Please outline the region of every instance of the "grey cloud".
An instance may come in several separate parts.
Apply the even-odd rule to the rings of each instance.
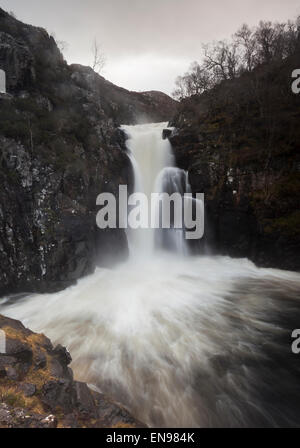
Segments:
[[[68,62],[91,64],[91,45],[95,36],[102,45],[108,60],[105,76],[114,82],[128,88],[138,90],[151,89],[171,91],[176,77],[187,69],[189,61],[198,60],[200,55],[201,44],[213,40],[230,37],[242,23],[257,24],[259,20],[286,20],[300,14],[299,0],[204,0],[84,0],[53,0],[49,1],[33,0],[1,0],[1,5],[4,9],[14,11],[20,20],[44,27],[50,32],[54,32],[58,39],[66,41],[69,45],[65,54]]]

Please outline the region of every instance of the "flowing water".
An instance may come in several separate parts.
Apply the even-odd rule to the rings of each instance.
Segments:
[[[55,342],[68,346],[73,358],[72,366],[76,378],[94,385],[128,407],[137,418],[154,427],[300,426],[300,359],[291,352],[291,332],[300,326],[299,298],[300,274],[272,269],[260,269],[248,260],[235,260],[228,257],[206,256],[187,256],[182,236],[177,232],[168,244],[172,251],[163,251],[155,245],[155,231],[129,231],[131,255],[127,262],[112,269],[98,269],[94,274],[79,281],[77,285],[55,294],[34,295],[16,300],[2,299],[1,313],[20,320],[34,331],[43,332]],[[189,187],[184,174],[175,168],[171,148],[168,142],[161,139],[161,133],[166,124],[124,127],[129,136],[128,144],[135,171],[136,189],[150,194],[154,188],[188,191]]]
[[[190,187],[188,181],[186,172],[174,166],[175,162],[171,145],[168,139],[164,140],[162,138],[163,129],[167,128],[168,123],[159,123],[159,124],[128,126],[122,126],[122,128],[128,136],[127,145],[134,170],[135,180],[134,191],[140,193],[144,193],[148,199],[148,214],[150,222],[151,213],[158,213],[157,206],[151,212],[151,194],[164,192],[169,194],[178,193],[182,194],[190,192]],[[136,257],[140,255],[143,257],[153,255],[154,249],[165,248],[184,254],[188,254],[188,248],[185,242],[184,232],[180,229],[173,228],[155,230],[150,227],[147,229],[135,229],[133,232],[129,230],[128,235],[131,251],[131,256]]]

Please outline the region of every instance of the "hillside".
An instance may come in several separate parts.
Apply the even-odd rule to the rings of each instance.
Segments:
[[[121,259],[127,256],[128,251],[127,240],[124,232],[119,230],[102,232],[96,227],[96,198],[102,192],[116,192],[120,183],[132,185],[131,165],[125,151],[124,136],[118,129],[119,125],[148,121],[167,121],[175,111],[176,102],[162,93],[144,93],[130,92],[114,85],[95,73],[91,68],[78,65],[67,65],[54,40],[44,29],[24,24],[0,9],[0,66],[6,73],[7,94],[0,94],[0,144],[1,152],[0,175],[0,294],[22,291],[54,291],[62,289],[93,270],[97,264],[110,264],[112,258]]]
[[[245,73],[236,79],[224,81],[207,92],[184,99],[181,103],[179,112],[173,124],[178,129],[171,139],[176,155],[178,165],[189,171],[189,178],[194,192],[204,192],[206,207],[206,240],[209,246],[214,252],[239,257],[248,257],[260,265],[295,270],[300,270],[299,250],[300,246],[300,214],[299,210],[300,192],[300,160],[299,156],[300,134],[299,128],[300,116],[300,96],[292,93],[292,71],[300,64],[300,47],[295,54],[283,60],[277,60],[258,66],[252,73]]]

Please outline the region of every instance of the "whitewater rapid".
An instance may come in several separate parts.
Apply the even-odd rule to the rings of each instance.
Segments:
[[[0,303],[0,313],[19,320],[34,331],[45,333],[54,344],[59,343],[67,347],[73,358],[72,366],[76,379],[87,382],[122,403],[140,420],[151,426],[162,427],[299,426],[300,418],[299,360],[291,351],[291,331],[300,326],[299,299],[300,275],[292,272],[257,268],[251,261],[212,256],[187,256],[180,251],[174,252],[149,250],[142,256],[131,256],[127,262],[112,269],[97,269],[95,273],[79,281],[77,285],[55,294],[38,294],[16,299],[4,298]],[[151,168],[151,182],[144,182],[144,190],[151,191],[149,186],[163,166],[172,162],[170,148],[165,146],[166,151],[161,161]],[[164,125],[153,125],[153,144],[156,148],[158,136]],[[134,129],[136,134],[147,134],[147,148],[151,154],[150,134],[144,129]],[[151,158],[139,162],[132,150],[132,156],[143,171]],[[132,246],[140,244],[140,237],[133,237]],[[136,148],[143,148],[143,136]],[[144,181],[150,175],[146,170]]]

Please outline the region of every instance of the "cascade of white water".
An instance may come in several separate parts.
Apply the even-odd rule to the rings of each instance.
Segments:
[[[156,231],[155,238],[156,247],[186,255],[189,253],[187,242],[185,238],[185,233],[183,217],[183,211],[184,207],[182,205],[182,214],[178,219],[178,214],[180,211],[173,207],[171,210],[171,227],[167,229],[160,228]],[[171,196],[175,193],[179,193],[183,199],[185,193],[191,193],[191,188],[188,181],[188,174],[183,170],[176,167],[166,167],[161,171],[156,180],[155,190],[160,193],[166,193]],[[177,219],[181,222],[181,228],[175,228],[175,223]],[[162,212],[163,203],[160,210]]]
[[[163,129],[167,129],[168,123],[158,123],[156,124],[151,124],[131,126],[121,126],[128,136],[127,145],[132,163],[135,179],[134,191],[137,193],[143,193],[147,195],[149,208],[148,213],[150,217],[151,193],[167,193],[171,195],[174,193],[179,193],[183,196],[184,193],[190,192],[190,188],[186,172],[174,166],[175,162],[170,141],[162,138]],[[169,229],[151,229],[149,225],[149,229],[137,229],[128,232],[132,255],[149,253],[153,252],[154,247],[171,250],[182,253],[187,253],[187,245],[185,239],[184,228],[176,229],[172,227]]]

